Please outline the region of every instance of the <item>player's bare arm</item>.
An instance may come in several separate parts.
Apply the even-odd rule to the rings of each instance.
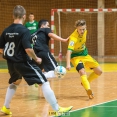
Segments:
[[[25,49],[25,50],[28,55],[29,56],[35,60],[38,64],[41,64],[42,60],[42,59],[36,56],[36,54],[35,54],[33,49],[29,48],[27,49]]]
[[[70,60],[72,51],[71,50],[67,50],[66,59],[66,69],[69,70],[71,69]]]
[[[62,38],[59,36],[53,33],[49,33],[48,35],[49,37],[59,41],[66,42],[68,42],[69,38],[69,37],[66,39]]]

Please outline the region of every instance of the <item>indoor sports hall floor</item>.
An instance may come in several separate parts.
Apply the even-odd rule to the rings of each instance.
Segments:
[[[89,100],[87,95],[84,89],[80,84],[80,78],[78,74],[73,67],[71,71],[67,72],[66,76],[64,78],[60,79],[56,78],[50,80],[50,84],[56,95],[59,105],[65,107],[72,105],[73,107],[72,111],[63,117],[117,117],[117,58],[112,58],[111,60],[105,59],[97,59],[100,61],[100,65],[103,71],[103,74],[97,79],[91,83],[91,87],[93,91],[95,97],[93,100]],[[0,112],[0,117],[50,117],[47,113],[52,112],[52,108],[49,105],[45,100],[42,93],[40,88],[36,88],[33,84],[33,86],[28,86],[24,80],[23,80],[21,84],[19,86],[13,99],[11,103],[11,110],[13,114],[14,115],[4,115],[4,114]],[[0,109],[3,105],[5,96],[8,83],[9,76],[7,72],[8,72],[6,68],[5,63],[1,62],[0,63]],[[64,62],[61,63],[64,65]],[[90,71],[88,71],[89,75]]]

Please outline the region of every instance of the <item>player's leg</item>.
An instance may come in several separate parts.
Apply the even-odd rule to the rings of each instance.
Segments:
[[[55,78],[56,77],[55,72],[53,69],[52,71],[44,72],[42,73],[44,74],[46,78]]]
[[[83,85],[86,90],[90,89],[90,85],[87,79],[87,75],[85,69],[85,67],[83,61],[84,57],[75,57],[71,59],[71,62],[72,64],[76,69],[80,75],[82,85]],[[82,61],[81,62],[81,60],[82,60]]]
[[[46,78],[52,78],[56,77],[54,72],[55,68],[59,65],[58,64],[55,59],[50,52],[42,52],[44,51],[37,53],[37,56],[41,58],[42,58],[42,65],[44,69],[44,74]]]
[[[45,52],[43,51],[38,53],[37,52],[37,56],[41,58],[42,58],[43,61],[42,62],[43,67],[45,72],[51,71],[56,69],[55,68],[59,65],[58,64],[55,59],[50,52]]]
[[[58,110],[59,109],[59,105],[58,104],[55,96],[53,91],[50,86],[49,82],[44,82],[46,83],[43,83],[41,87],[42,89],[42,91],[47,102],[50,103],[51,107],[52,105],[53,110]]]
[[[21,73],[25,80],[28,84],[28,85],[32,85],[36,83],[38,84],[42,84],[42,91],[46,100],[47,100],[54,110],[56,110],[60,107],[59,106],[58,104],[55,96],[54,93],[50,87],[49,82],[48,83],[46,78],[39,67],[32,62],[27,62],[26,64],[25,62],[23,69],[21,65],[22,64],[19,64],[17,70]]]
[[[44,64],[44,68],[46,72],[51,71],[53,70],[53,72],[58,65],[57,61],[55,59],[51,53],[49,52],[48,52],[46,53],[45,53],[44,57],[45,55],[45,60],[43,66]]]
[[[72,106],[70,106],[66,108],[60,107],[58,104],[57,100],[53,91],[50,86],[49,82],[44,82],[46,83],[43,83],[41,87],[42,89],[42,91],[47,102],[50,104],[54,111],[59,112],[63,113],[61,112],[67,112],[71,110],[72,108]]]
[[[87,81],[87,77],[83,63],[79,63],[76,68],[78,71],[81,77],[81,82],[86,91],[89,98],[89,99],[93,99],[94,98],[93,95],[91,88],[90,90],[90,85],[88,79]]]
[[[82,84],[86,90],[90,89],[90,85],[87,79],[86,71],[85,70],[84,66],[82,62],[79,62],[77,66],[76,65],[76,69],[79,73],[81,78],[81,82]]]
[[[89,75],[88,80],[90,82],[91,82],[99,77],[102,73],[102,71],[100,67],[99,66],[95,68],[94,68],[92,73]]]
[[[99,66],[98,62],[93,58],[89,55],[86,56],[84,62],[85,60],[85,66],[93,70],[93,71],[88,77],[88,79],[89,83],[95,79],[99,77],[98,76],[102,74],[102,71],[100,67]]]
[[[46,78],[55,78],[56,77],[55,73],[54,69],[55,71],[55,69],[58,65],[57,61],[55,59],[51,53],[49,52],[48,52],[45,57],[46,63],[45,61],[44,68],[47,69],[47,72],[44,74]]]
[[[51,88],[49,83],[46,78],[42,72],[39,68],[39,67],[32,63],[33,62],[29,63],[29,62],[26,64],[25,65],[27,69],[23,68],[20,72],[20,74],[21,72],[25,80],[28,84],[28,85],[32,85],[36,83],[40,85],[41,85],[42,91],[47,102],[52,106],[53,110],[58,111],[60,108],[57,102],[57,100],[53,91]],[[65,109],[69,111],[72,107],[70,107],[66,109],[65,107],[64,111]],[[25,69],[25,73],[24,74],[23,69]],[[27,74],[26,72],[28,72],[28,76]]]
[[[16,72],[12,63],[10,62],[8,62],[8,67],[11,78],[9,80],[9,86],[8,86],[5,98],[4,106],[2,107],[1,112],[2,112],[9,115],[9,114],[13,114],[12,113],[10,110],[10,103],[12,99],[12,98],[14,95],[16,91],[18,85],[20,84],[22,76],[18,73]]]
[[[93,72],[89,75],[88,80],[90,82],[91,82],[97,78],[102,74],[102,71],[97,61],[95,60],[90,56],[89,55],[89,59],[88,64],[89,68],[93,70]]]
[[[89,99],[92,99],[93,97],[92,90],[90,89],[90,85],[88,80],[87,79],[87,75],[85,69],[85,67],[83,63],[84,57],[80,57],[82,58],[78,57],[76,59],[76,57],[72,59],[71,60],[71,61],[74,67],[76,67],[76,69],[80,75],[81,81],[81,83],[85,89],[88,95]],[[82,61],[81,62],[81,60],[82,60]]]
[[[57,100],[53,91],[50,86],[49,82],[44,82],[46,83],[43,83],[41,87],[42,89],[42,91],[46,100],[51,106],[53,109],[53,110],[57,112],[56,115],[57,117],[59,114],[63,114],[62,113],[70,111],[73,107],[74,106],[70,106],[65,108],[59,106]]]

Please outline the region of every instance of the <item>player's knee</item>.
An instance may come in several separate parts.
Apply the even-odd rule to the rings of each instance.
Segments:
[[[97,76],[98,74],[99,76],[102,74],[102,70],[100,70],[97,72]]]
[[[13,83],[9,85],[9,88],[12,89],[16,89],[17,87],[17,85]]]
[[[102,73],[102,70],[99,68],[93,72],[95,72],[95,75],[96,73],[99,77]]]
[[[18,79],[17,81],[13,82],[13,84],[18,85],[21,83],[22,79]]]
[[[37,85],[42,86],[42,84],[39,84]]]
[[[44,73],[45,77],[48,78],[52,78],[56,77],[55,74],[54,70]]]
[[[79,73],[84,67],[83,63],[79,63],[76,67],[76,69]]]
[[[48,82],[44,82],[42,85],[42,86],[49,85],[51,84],[47,81]]]

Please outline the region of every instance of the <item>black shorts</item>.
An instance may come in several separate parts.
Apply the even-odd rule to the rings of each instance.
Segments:
[[[41,58],[42,58],[42,64],[39,65],[40,69],[44,69],[45,72],[52,71],[50,70],[55,70],[55,69],[58,65],[57,61],[55,59],[51,53],[50,52],[40,51],[35,53],[37,54],[36,55]]]
[[[35,64],[34,63],[33,61],[26,62],[20,63],[14,63],[10,61],[7,61],[9,73],[11,78],[10,77],[9,82],[10,84],[14,82],[19,79],[22,79],[22,76],[28,84],[28,85],[32,85],[36,83],[39,84],[43,84],[41,83],[47,82],[47,80],[45,76],[43,74],[40,68]]]

